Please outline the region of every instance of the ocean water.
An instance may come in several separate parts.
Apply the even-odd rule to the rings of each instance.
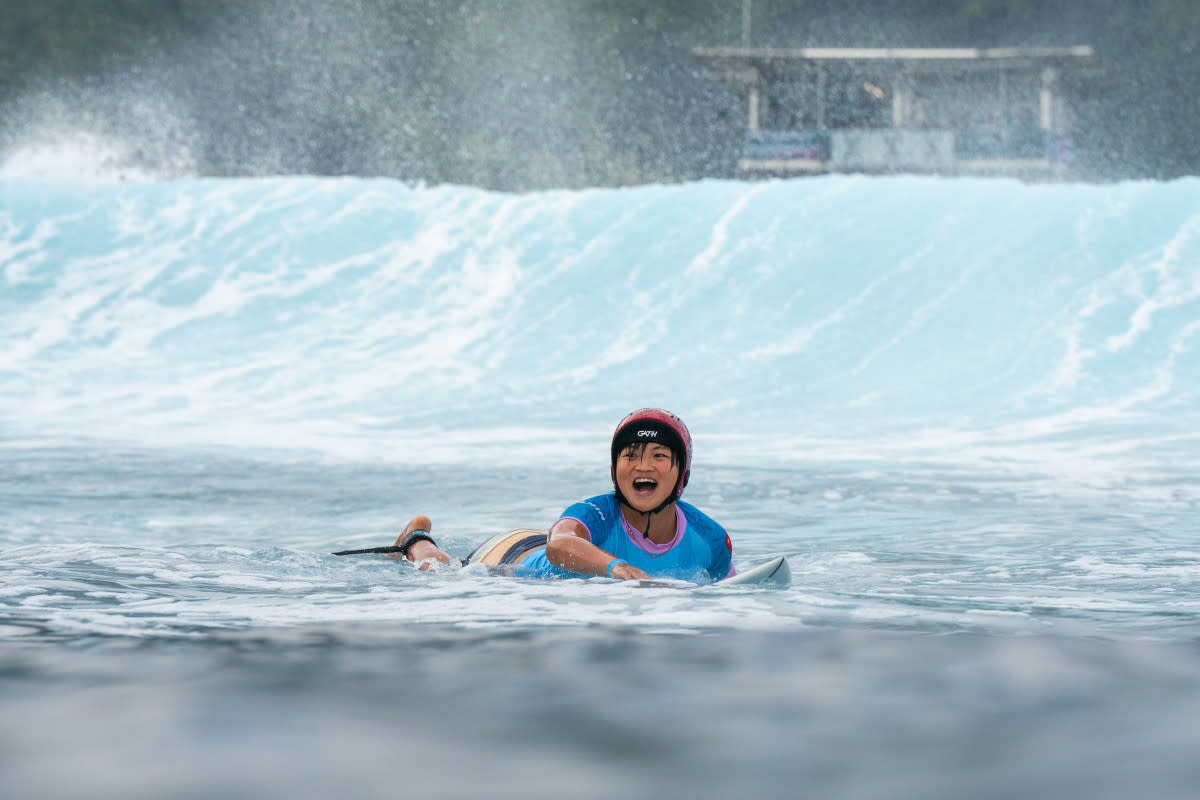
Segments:
[[[1035,186],[1007,180],[835,177],[755,183],[723,182],[516,195],[358,179],[157,180],[51,179],[0,171],[0,792],[7,797],[652,797],[1191,798],[1200,777],[1200,427],[1200,181]],[[389,543],[412,514],[431,514],[440,544],[461,555],[498,529],[548,526],[569,502],[608,490],[607,440],[621,415],[644,404],[669,407],[688,421],[697,442],[688,498],[729,527],[740,566],[785,553],[793,568],[791,588],[642,588],[606,582],[525,582],[450,568],[427,574],[380,556],[332,557],[332,550]]]

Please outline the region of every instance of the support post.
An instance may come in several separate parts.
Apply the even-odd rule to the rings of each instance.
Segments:
[[[1042,73],[1042,83],[1040,95],[1040,126],[1043,131],[1054,131],[1056,126],[1055,113],[1055,95],[1057,80],[1057,70],[1052,67],[1046,67]]]
[[[906,127],[906,116],[909,91],[905,75],[899,71],[892,80],[892,128],[897,129]]]
[[[999,73],[1000,105],[1000,111],[1001,117],[1000,122],[1001,140],[1006,150],[1010,147],[1012,141],[1011,128],[1011,106],[1009,94],[1009,74],[1007,70],[1001,69]]]
[[[819,63],[817,65],[817,119],[816,121],[818,130],[827,128],[827,107],[826,109],[827,79],[826,72],[824,66]]]

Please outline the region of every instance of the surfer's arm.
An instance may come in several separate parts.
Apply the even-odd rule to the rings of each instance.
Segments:
[[[550,530],[545,553],[550,563],[560,568],[577,573],[611,577],[625,580],[649,578],[648,573],[617,558],[592,543],[585,527],[577,520],[563,517]]]

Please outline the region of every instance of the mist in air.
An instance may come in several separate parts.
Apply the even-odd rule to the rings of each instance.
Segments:
[[[1072,2],[1045,9],[1021,3],[952,4],[757,0],[748,3],[594,2],[460,2],[357,0],[336,4],[305,0],[296,3],[229,1],[129,22],[122,37],[101,38],[92,50],[52,60],[45,50],[14,51],[10,78],[0,85],[0,168],[7,174],[42,174],[85,164],[117,177],[157,176],[354,175],[512,190],[609,186],[735,177],[745,122],[745,99],[707,74],[690,49],[697,45],[962,47],[1094,45],[1103,75],[1074,97],[1076,177],[1087,180],[1180,176],[1197,171],[1190,135],[1200,120],[1188,79],[1199,53],[1195,19],[1166,5],[1147,8],[1125,2]],[[65,37],[87,20],[45,8],[34,21]],[[108,17],[94,4],[89,13],[113,21],[127,11],[115,2]]]

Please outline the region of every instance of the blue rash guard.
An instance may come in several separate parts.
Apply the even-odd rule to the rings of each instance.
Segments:
[[[732,545],[724,528],[694,506],[681,501],[676,502],[676,534],[669,543],[657,544],[647,539],[627,522],[621,512],[615,493],[609,493],[569,506],[559,519],[572,519],[581,523],[589,534],[591,543],[651,575],[686,580],[698,583],[709,583],[732,574]],[[529,578],[587,578],[592,576],[567,571],[550,563],[542,546],[532,551],[515,569],[514,576]]]

